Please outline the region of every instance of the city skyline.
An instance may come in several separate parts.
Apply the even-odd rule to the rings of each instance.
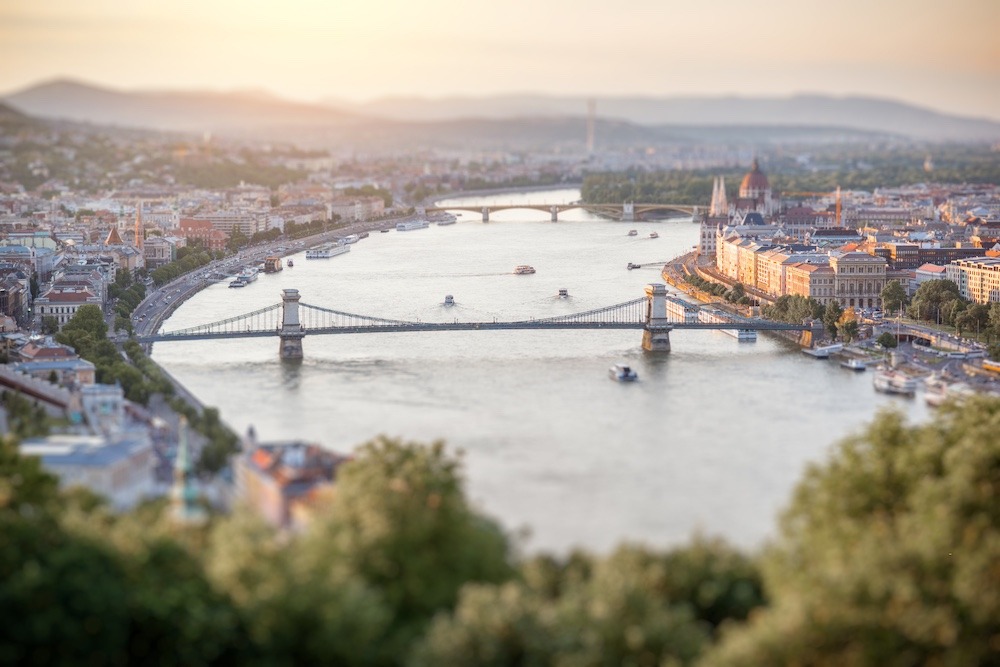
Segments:
[[[625,11],[610,11],[595,2],[559,0],[533,5],[519,1],[502,5],[472,6],[453,0],[435,0],[418,5],[391,0],[373,3],[297,0],[278,9],[268,3],[128,3],[106,0],[83,4],[57,0],[43,4],[11,0],[0,4],[0,91],[7,93],[48,80],[67,78],[123,90],[263,90],[288,99],[313,102],[325,99],[361,101],[398,96],[437,98],[457,96],[484,97],[503,94],[690,96],[780,97],[803,93],[874,96],[895,99],[950,113],[1000,119],[1000,45],[990,38],[990,29],[1000,22],[1000,4],[982,0],[959,0],[947,5],[931,0],[892,1],[875,4],[849,0],[830,10],[828,3],[761,0],[749,13],[743,3],[720,0],[707,7],[641,0]]]

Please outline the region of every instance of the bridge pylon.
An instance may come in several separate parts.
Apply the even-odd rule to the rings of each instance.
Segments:
[[[630,222],[635,220],[635,207],[634,202],[624,202],[623,205],[622,221]]]
[[[482,210],[482,221],[485,222],[489,222],[490,218],[490,211],[488,207],[483,207]]]
[[[297,360],[303,358],[303,347],[302,342],[305,332],[299,320],[299,305],[300,295],[298,289],[284,289],[282,295],[282,322],[279,334],[280,341],[279,352],[281,360]]]
[[[553,205],[550,209],[551,215],[551,221],[553,222],[557,222],[558,220],[558,207]]]
[[[667,318],[666,305],[667,290],[665,285],[661,283],[646,284],[645,291],[647,298],[646,323],[643,333],[642,347],[645,351],[653,352],[670,353],[670,344],[669,333],[672,329],[671,324]]]

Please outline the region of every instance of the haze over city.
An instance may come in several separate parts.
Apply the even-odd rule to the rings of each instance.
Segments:
[[[748,5],[734,0],[694,3],[639,0],[624,8],[590,0],[492,3],[433,0],[422,3],[300,0],[282,3],[220,1],[131,3],[112,0],[90,2],[5,0],[0,6],[0,91],[10,92],[47,80],[64,77],[126,90],[259,90],[302,101],[339,99],[358,101],[390,96],[481,96],[510,93],[676,96],[712,95],[779,96],[806,93],[879,96],[963,115],[1000,119],[1000,46],[991,33],[1000,22],[1000,3],[984,0],[890,0],[878,3],[765,0]]]

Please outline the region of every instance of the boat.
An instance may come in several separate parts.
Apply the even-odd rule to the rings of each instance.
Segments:
[[[381,228],[380,233],[388,233],[392,230],[388,229],[382,229]]]
[[[935,407],[939,407],[948,400],[961,398],[975,394],[975,390],[967,384],[962,382],[958,382],[950,383],[938,374],[933,374],[924,380],[925,390],[924,398],[928,406]]]
[[[659,237],[658,233],[654,231],[649,234],[649,238],[651,239],[655,239]]]
[[[358,235],[359,239],[364,239],[369,237],[369,232],[365,231],[364,232],[360,232]]]
[[[248,284],[255,281],[258,277],[259,269],[253,265],[244,269],[238,274],[237,279],[244,281],[244,283]]]
[[[289,258],[286,263],[289,268],[295,267],[294,266],[294,264],[293,259]]]
[[[515,268],[514,273],[517,275],[523,275],[534,274],[536,271],[532,266],[528,265],[520,265]]]
[[[352,244],[357,243],[361,238],[357,235],[352,234],[345,237],[341,240],[343,244]]]
[[[444,300],[443,305],[448,306],[453,306],[455,303],[453,295],[449,294],[445,296]]]
[[[424,220],[412,220],[414,221],[409,221],[397,223],[396,228],[397,231],[408,231],[422,229],[429,227],[429,223]]]
[[[563,298],[567,298],[569,297],[568,290],[565,288],[560,288],[558,291],[558,297]]]
[[[248,283],[241,278],[237,277],[237,278],[230,282],[228,286],[230,288],[241,288],[246,286]]]
[[[306,259],[329,258],[344,254],[350,251],[350,245],[336,245],[332,243],[328,243],[306,251]]]
[[[457,222],[457,217],[454,215],[446,212],[442,212],[434,216],[435,223],[439,226],[443,226],[452,225]]]
[[[854,371],[865,371],[867,367],[866,363],[862,360],[857,358],[847,358],[840,361],[840,366]]]
[[[264,273],[275,273],[281,271],[283,268],[282,258],[275,256],[265,258],[264,269]]]
[[[638,233],[637,230],[633,229],[627,233],[627,236],[637,236]]]
[[[638,380],[638,374],[627,365],[621,364],[613,364],[609,370],[609,376],[613,379],[620,382],[626,382]]]
[[[881,368],[875,371],[873,379],[873,385],[876,390],[884,393],[908,396],[914,396],[916,389],[916,381],[902,373],[889,368]]]
[[[642,265],[629,262],[626,269],[630,270],[642,268]]]
[[[739,324],[739,318],[715,309],[707,308],[700,308],[697,313],[698,322],[718,324]],[[757,331],[750,329],[735,328],[719,328],[725,334],[734,337],[740,342],[756,342],[757,338]]]
[[[843,351],[843,344],[839,343],[824,346],[820,346],[813,348],[803,348],[803,353],[818,359],[828,359],[832,353]]]

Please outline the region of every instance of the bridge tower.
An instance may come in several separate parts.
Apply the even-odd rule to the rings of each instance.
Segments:
[[[279,335],[280,340],[279,353],[281,359],[287,360],[303,359],[303,349],[302,342],[305,332],[299,320],[299,303],[300,297],[298,289],[284,289],[282,296],[283,301],[282,308],[282,323]]]
[[[490,211],[488,207],[483,207],[482,210],[482,221],[485,222],[489,222]]]
[[[550,209],[551,215],[551,221],[553,222],[557,222],[558,220],[558,207],[553,205]]]
[[[647,305],[646,324],[643,334],[642,346],[644,351],[670,353],[670,344],[669,333],[672,327],[667,318],[666,305],[667,290],[665,285],[661,283],[646,284],[645,291],[647,298]]]
[[[623,202],[623,209],[622,220],[625,221],[630,222],[635,220],[634,202]]]

